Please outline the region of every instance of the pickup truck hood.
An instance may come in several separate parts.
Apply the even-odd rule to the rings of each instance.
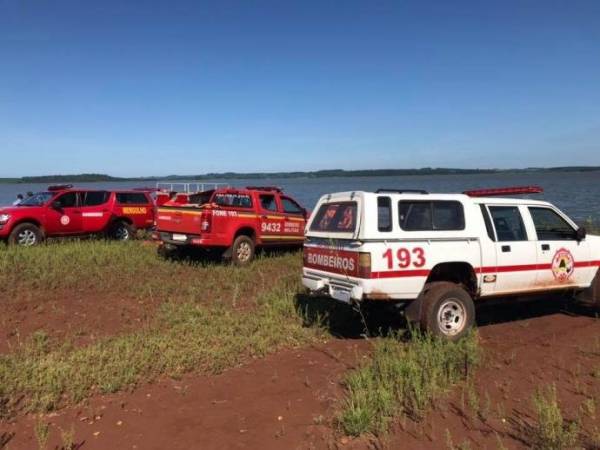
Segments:
[[[0,207],[0,214],[6,214],[17,215],[25,213],[29,213],[37,211],[43,208],[39,206],[8,206],[4,207]]]

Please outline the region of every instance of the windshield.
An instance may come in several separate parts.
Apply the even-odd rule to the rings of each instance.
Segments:
[[[40,206],[46,203],[55,195],[51,192],[38,192],[27,198],[23,200],[20,204],[20,206]]]

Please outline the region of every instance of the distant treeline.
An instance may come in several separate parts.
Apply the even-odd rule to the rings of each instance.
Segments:
[[[160,177],[155,176],[126,178],[100,174],[53,175],[41,176],[33,176],[17,178],[0,178],[0,183],[62,183],[95,182],[151,181],[162,180],[207,180],[230,179],[257,179],[280,178],[311,178],[344,177],[408,176],[413,175],[450,175],[455,174],[459,175],[482,174],[541,172],[583,172],[600,171],[600,166],[565,166],[565,167],[509,169],[467,169],[445,168],[394,169],[356,170],[345,170],[339,169],[304,172],[300,171],[292,172],[271,172],[237,173],[233,172],[211,173],[196,175],[171,175]]]

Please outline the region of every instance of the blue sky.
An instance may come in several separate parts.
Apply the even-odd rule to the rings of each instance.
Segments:
[[[330,168],[507,167],[574,165],[600,165],[600,1],[440,1],[436,2],[218,1],[124,1],[0,0],[0,177],[61,173],[99,172],[123,176],[181,174],[229,171],[317,170]]]

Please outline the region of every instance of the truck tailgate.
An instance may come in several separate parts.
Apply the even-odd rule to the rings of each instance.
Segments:
[[[201,234],[201,221],[203,212],[199,208],[183,207],[159,207],[156,218],[156,227],[157,231],[163,231],[175,233],[197,234]]]

